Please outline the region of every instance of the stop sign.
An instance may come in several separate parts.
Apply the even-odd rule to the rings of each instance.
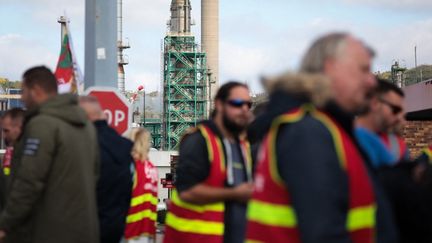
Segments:
[[[124,134],[128,129],[131,123],[131,119],[130,104],[124,96],[117,89],[109,87],[92,87],[88,89],[84,92],[88,95],[93,96],[97,98],[100,104],[102,109],[106,115],[108,124],[116,130],[120,134]]]

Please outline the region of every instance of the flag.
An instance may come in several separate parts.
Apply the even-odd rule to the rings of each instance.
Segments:
[[[83,85],[82,76],[79,68],[75,59],[75,56],[72,48],[72,44],[70,34],[67,30],[63,37],[60,54],[55,72],[55,76],[57,80],[58,89],[59,93],[82,93],[83,89]]]

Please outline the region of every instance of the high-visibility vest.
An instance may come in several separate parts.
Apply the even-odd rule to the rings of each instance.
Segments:
[[[135,168],[134,179],[131,202],[126,220],[125,239],[131,239],[142,236],[154,237],[156,232],[157,204],[158,200],[157,195],[157,187],[158,189],[157,180],[158,180],[156,168],[150,161],[135,161]]]
[[[432,146],[427,146],[429,147],[424,148],[421,152],[427,157],[429,163],[432,163]]]
[[[380,134],[380,138],[391,152],[396,157],[398,161],[396,162],[399,162],[404,159],[408,159],[409,154],[408,153],[408,149],[407,145],[402,137],[398,136],[395,134]]]
[[[9,146],[5,148],[7,149],[6,150],[4,156],[3,155],[2,166],[3,174],[7,176],[11,175],[10,174],[10,170],[12,158],[14,148],[13,146]]]
[[[297,221],[296,212],[292,205],[292,200],[289,191],[277,170],[276,145],[276,139],[279,128],[282,124],[293,123],[301,120],[308,112],[325,126],[331,133],[341,167],[345,170],[348,176],[349,190],[349,197],[346,226],[351,238],[354,243],[365,243],[374,242],[374,232],[376,208],[372,186],[366,169],[358,150],[349,136],[334,120],[324,113],[317,111],[312,108],[301,107],[278,117],[273,124],[262,145],[259,157],[259,163],[255,177],[255,186],[253,195],[248,205],[247,220],[247,242],[269,242],[273,243],[284,242],[296,243],[301,241]]]
[[[166,226],[164,239],[164,243],[175,243],[179,242],[198,243],[222,243],[224,232],[224,211],[225,207],[224,202],[202,205],[197,205],[185,202],[180,199],[176,190],[174,189],[171,196],[171,199],[165,221]],[[223,188],[227,177],[226,173],[225,154],[222,140],[208,127],[201,124],[196,127],[204,137],[206,142],[209,159],[211,165],[209,175],[203,183],[209,186]],[[249,145],[247,142],[241,142],[243,155],[247,161],[246,166],[250,172],[251,164]]]

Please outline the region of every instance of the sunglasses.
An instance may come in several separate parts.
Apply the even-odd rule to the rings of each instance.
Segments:
[[[247,105],[247,106],[249,110],[252,106],[252,102],[250,101],[239,99],[231,99],[233,100],[229,100],[225,103],[227,103],[231,106],[233,107],[240,108],[244,106],[242,105]]]
[[[395,105],[391,103],[384,99],[379,99],[379,101],[388,106],[389,106],[394,116],[395,115],[396,115],[400,113],[401,111],[402,113],[402,107]]]

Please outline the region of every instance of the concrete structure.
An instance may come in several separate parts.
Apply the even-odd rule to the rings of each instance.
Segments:
[[[190,36],[191,34],[191,7],[190,0],[172,0],[170,9],[171,13],[171,17],[169,21],[169,31],[168,35],[184,36]]]
[[[118,54],[118,83],[117,85],[120,92],[124,94],[125,92],[125,75],[124,66],[128,64],[128,58],[127,56],[123,54],[123,50],[126,49],[130,48],[130,46],[128,42],[123,42],[122,31],[123,22],[122,7],[122,0],[117,0],[118,2],[117,26],[118,30],[117,42]]]
[[[203,51],[207,54],[207,60],[208,72],[210,80],[210,88],[209,95],[214,96],[216,93],[217,89],[219,86],[219,0],[201,0],[201,43]],[[213,97],[210,97],[211,100]]]
[[[117,0],[86,0],[85,3],[85,59],[85,88],[93,86],[105,86],[117,88],[117,71],[118,67],[117,54]]]

